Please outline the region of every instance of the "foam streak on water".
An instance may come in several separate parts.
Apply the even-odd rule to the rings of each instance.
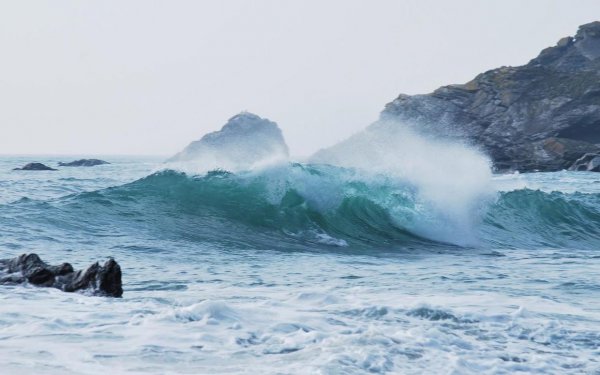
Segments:
[[[418,216],[429,203],[415,192],[415,185],[328,166],[291,165],[240,175],[217,174],[195,178],[168,171],[139,180],[159,168],[152,160],[108,159],[112,166],[22,174],[7,171],[29,160],[6,158],[0,161],[2,191],[0,206],[0,249],[3,258],[34,251],[51,264],[70,260],[77,268],[113,255],[123,267],[125,295],[122,299],[101,298],[25,286],[0,286],[0,362],[6,374],[160,374],[239,373],[260,374],[465,373],[593,373],[600,370],[600,252],[600,176],[568,172],[494,177],[490,191],[501,191],[488,200],[472,228],[477,244],[463,248],[424,236],[414,223],[435,223],[435,218]]]

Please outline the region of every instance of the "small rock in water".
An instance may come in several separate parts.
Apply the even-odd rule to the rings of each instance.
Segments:
[[[30,163],[23,166],[25,167],[19,168],[14,168],[13,170],[34,171],[56,171],[57,169],[52,168],[45,165],[46,164],[38,163]]]
[[[99,165],[110,164],[110,163],[102,160],[96,159],[82,159],[66,163],[60,162],[59,161],[59,166],[72,167],[90,167]]]
[[[111,258],[101,267],[97,261],[86,269],[75,271],[69,263],[53,266],[47,264],[41,260],[37,254],[24,254],[15,258],[0,260],[0,284],[18,284],[28,282],[36,286],[57,288],[67,292],[73,292],[83,290],[90,290],[95,296],[121,297],[123,293],[120,266]]]

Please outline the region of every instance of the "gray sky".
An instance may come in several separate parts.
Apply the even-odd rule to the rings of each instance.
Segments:
[[[600,0],[406,1],[365,0],[275,1],[223,0],[207,1],[0,1],[0,153],[125,154],[172,154],[207,132],[219,129],[228,118],[244,109],[278,122],[294,155],[307,155],[360,130],[376,119],[383,106],[401,93],[427,93],[441,85],[466,82],[480,72],[503,65],[521,65],[564,36],[573,35],[580,24],[600,19]]]

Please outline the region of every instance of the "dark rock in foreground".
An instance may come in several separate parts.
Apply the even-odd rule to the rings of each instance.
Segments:
[[[388,125],[376,123],[371,128],[375,131],[387,131],[385,127],[407,124],[431,136],[464,140],[479,147],[490,156],[497,171],[554,171],[570,168],[575,161],[587,153],[600,153],[600,21],[581,26],[575,36],[561,39],[556,46],[545,49],[526,65],[517,67],[503,67],[485,72],[466,84],[445,86],[427,95],[402,95],[387,105],[381,115],[381,123],[387,121]]]
[[[27,282],[40,287],[52,287],[60,289],[66,292],[71,292],[89,290],[93,295],[113,297],[121,297],[123,293],[120,267],[114,259],[109,259],[102,267],[96,262],[86,269],[75,271],[69,263],[53,266],[46,264],[35,254],[24,254],[16,258],[0,260],[0,284],[18,284]]]
[[[52,168],[45,165],[41,163],[30,163],[21,168],[14,168],[13,170],[34,171],[56,171],[57,169]]]
[[[102,160],[96,159],[82,159],[66,163],[60,162],[59,161],[59,166],[70,167],[90,167],[100,165],[110,164],[110,163]]]

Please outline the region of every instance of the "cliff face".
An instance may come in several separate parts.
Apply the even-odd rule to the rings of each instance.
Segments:
[[[242,112],[228,120],[221,130],[204,135],[200,140],[191,143],[179,153],[168,160],[168,162],[193,162],[206,169],[215,169],[219,168],[234,171],[247,169],[271,161],[288,159],[288,148],[285,142],[281,131],[276,123],[247,112]]]
[[[575,36],[560,39],[556,46],[545,49],[525,66],[499,68],[481,74],[467,84],[444,86],[427,95],[402,95],[387,105],[381,115],[381,120],[370,126],[373,131],[383,130],[393,124],[405,123],[422,132],[445,138],[457,138],[477,146],[490,156],[497,171],[554,171],[568,168],[585,153],[599,153],[600,147],[600,21],[581,26]]]

